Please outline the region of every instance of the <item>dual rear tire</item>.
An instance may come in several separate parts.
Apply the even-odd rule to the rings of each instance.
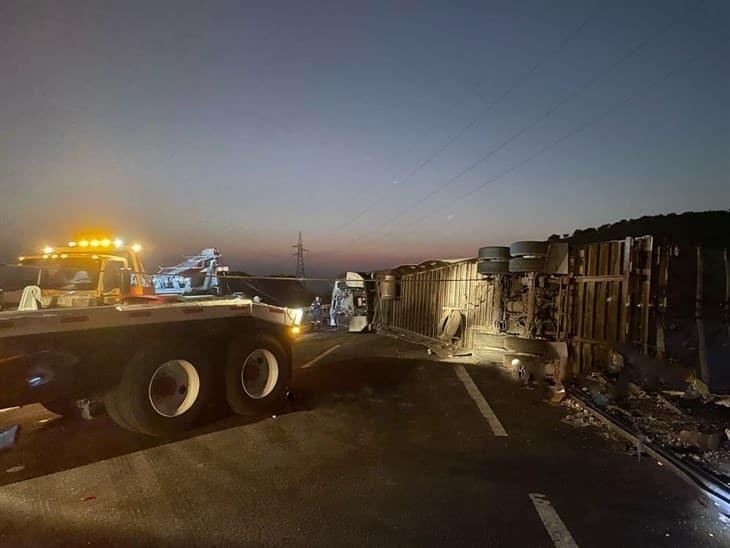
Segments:
[[[508,247],[502,246],[486,246],[479,249],[478,256],[477,272],[484,275],[508,273],[509,269],[510,251]]]
[[[279,406],[284,399],[292,373],[291,360],[279,341],[271,336],[259,335],[248,339],[240,339],[232,342],[228,350],[225,367],[225,386],[227,403],[235,413],[243,415],[256,415],[273,411]]]
[[[124,428],[152,436],[170,436],[191,428],[199,418],[212,392],[213,377],[210,365],[205,355],[192,345],[177,340],[174,345],[162,342],[153,343],[136,352],[124,368],[121,380],[103,399],[108,413],[116,423]]]
[[[166,437],[180,433],[194,426],[214,396],[215,374],[221,374],[220,369],[213,368],[206,355],[191,344],[178,340],[173,344],[161,342],[149,344],[137,352],[125,366],[120,382],[104,396],[104,403],[111,418],[121,427],[148,435]],[[240,414],[258,414],[275,409],[283,400],[291,375],[291,363],[288,354],[276,338],[264,334],[231,341],[227,350],[223,371],[226,399],[232,410]]]

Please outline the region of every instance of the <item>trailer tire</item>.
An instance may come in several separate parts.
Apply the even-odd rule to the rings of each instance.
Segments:
[[[134,355],[125,366],[120,382],[104,399],[108,414],[123,428],[158,437],[170,436],[185,431],[193,426],[206,406],[212,387],[211,368],[206,358],[197,348],[177,339],[174,344],[164,343],[153,343],[143,348]]]
[[[543,272],[545,268],[545,257],[520,257],[518,258],[514,258],[509,261],[509,272],[514,273],[537,272]]]
[[[509,261],[497,260],[488,260],[477,263],[477,272],[480,274],[491,274],[508,273],[510,272],[509,265]]]
[[[275,337],[267,335],[256,335],[256,336],[237,339],[230,343],[226,357],[225,372],[226,397],[231,410],[240,415],[259,415],[276,410],[284,400],[292,374],[292,368],[290,356]]]
[[[510,254],[514,257],[544,257],[548,251],[548,242],[544,241],[521,241],[511,244],[509,248]]]
[[[510,248],[505,246],[488,246],[478,249],[478,259],[481,260],[486,259],[509,260],[511,257],[510,252]]]

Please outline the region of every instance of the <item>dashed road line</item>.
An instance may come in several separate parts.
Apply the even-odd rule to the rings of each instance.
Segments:
[[[476,404],[482,414],[489,424],[495,436],[499,436],[506,437],[508,434],[469,374],[460,363],[454,369],[458,378],[461,380],[470,396]]]
[[[341,346],[341,344],[338,344],[325,351],[320,354],[313,359],[307,362],[299,368],[306,368],[310,367],[331,353]]]
[[[556,548],[578,548],[576,543],[569,531],[550,502],[544,494],[538,493],[530,493],[529,496],[533,503],[546,529]]]
[[[15,407],[4,408],[0,409],[0,413],[11,411],[19,408],[19,406],[13,406]]]

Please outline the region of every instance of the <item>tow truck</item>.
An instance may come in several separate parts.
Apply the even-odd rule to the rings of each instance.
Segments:
[[[292,373],[292,341],[300,329],[302,311],[259,303],[240,297],[204,295],[156,295],[139,258],[140,246],[125,247],[120,241],[82,241],[59,248],[45,248],[43,255],[20,258],[18,266],[37,269],[39,284],[24,287],[17,309],[0,311],[0,408],[38,403],[60,415],[82,413],[88,418],[101,405],[120,427],[151,436],[170,436],[194,426],[207,406],[222,397],[233,411],[240,414],[260,414],[274,411],[283,401]]]
[[[71,241],[65,246],[56,247],[46,246],[41,253],[19,257],[16,265],[3,265],[0,269],[0,309],[19,307],[22,301],[25,309],[32,308],[83,307],[118,303],[121,298],[122,272],[127,271],[130,275],[130,290],[132,295],[150,295],[154,293],[153,281],[145,272],[140,256],[141,246],[138,242],[128,246],[120,239],[86,239]]]
[[[217,248],[205,248],[199,255],[187,256],[183,262],[174,266],[160,267],[157,273],[152,278],[156,294],[167,294],[188,295],[201,294],[220,295],[222,291],[218,274],[228,272],[229,268],[221,264],[221,254]]]

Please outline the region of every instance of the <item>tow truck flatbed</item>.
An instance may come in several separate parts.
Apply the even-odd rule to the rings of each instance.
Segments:
[[[103,407],[115,422],[123,428],[154,436],[173,435],[194,425],[204,409],[218,400],[225,400],[233,411],[243,415],[274,412],[284,399],[292,371],[291,341],[301,322],[302,310],[273,306],[242,298],[196,297],[177,297],[169,301],[134,304],[123,301],[119,304],[76,308],[48,308],[0,312],[0,407],[40,403],[55,413],[66,415],[79,413],[89,418],[92,409]]]
[[[114,306],[98,306],[79,308],[64,308],[21,311],[0,311],[0,338],[4,338],[106,328],[215,319],[232,318],[240,316],[251,316],[262,321],[285,327],[297,327],[301,319],[301,310],[256,303],[249,299],[235,298],[212,298],[180,297],[174,302],[139,304],[122,303]]]

